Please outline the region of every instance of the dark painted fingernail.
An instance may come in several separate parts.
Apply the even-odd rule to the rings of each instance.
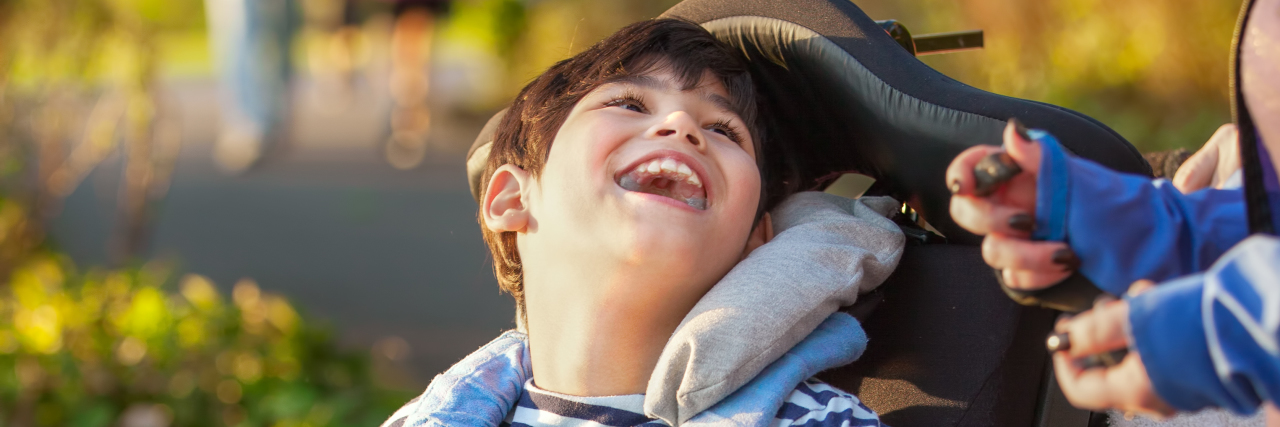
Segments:
[[[960,183],[957,181],[952,181],[949,185],[948,187],[950,192],[954,195],[959,193],[961,189]]]
[[[1046,340],[1046,348],[1050,353],[1069,350],[1071,345],[1068,333],[1066,332],[1059,332],[1057,333],[1051,333]]]
[[[1052,262],[1063,266],[1065,270],[1071,271],[1078,270],[1081,264],[1081,262],[1074,252],[1069,248],[1063,248],[1054,252],[1052,256]]]
[[[1023,171],[1013,158],[1003,151],[999,151],[988,155],[980,160],[974,167],[974,177],[975,181],[973,194],[980,197],[985,197],[994,193],[1000,185],[1017,175]]]
[[[1013,125],[1016,133],[1022,138],[1024,142],[1030,142],[1034,140],[1029,136],[1028,130],[1017,118],[1010,118],[1009,123]]]
[[[1015,230],[1026,232],[1033,232],[1035,224],[1034,218],[1027,214],[1023,213],[1011,215],[1008,221],[1009,227]]]

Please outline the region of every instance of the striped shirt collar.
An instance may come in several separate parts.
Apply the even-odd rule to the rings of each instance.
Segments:
[[[607,426],[613,427],[634,426],[667,426],[664,422],[646,417],[643,410],[644,395],[640,394],[594,397],[573,396],[539,389],[530,378],[525,384],[524,392],[517,403],[515,410],[509,412],[506,424],[513,427],[528,426],[596,427]]]

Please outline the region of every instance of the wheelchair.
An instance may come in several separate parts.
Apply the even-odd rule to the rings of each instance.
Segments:
[[[989,93],[950,79],[914,58],[917,51],[966,47],[980,42],[972,33],[917,40],[899,23],[873,21],[849,0],[685,0],[661,15],[696,22],[746,55],[762,100],[761,111],[770,143],[765,149],[766,166],[774,174],[768,194],[782,196],[796,190],[823,190],[845,172],[861,174],[876,179],[866,195],[888,195],[905,202],[904,212],[919,215],[945,238],[924,232],[913,233],[896,272],[875,292],[847,310],[862,320],[871,344],[858,362],[819,374],[820,379],[856,395],[892,426],[1012,426],[1081,427],[1106,424],[1105,416],[1070,407],[1054,382],[1044,342],[1057,313],[1048,309],[1020,306],[1005,295],[980,253],[981,238],[958,227],[949,215],[945,171],[951,160],[964,149],[977,144],[998,144],[1009,117],[1054,134],[1068,151],[1118,171],[1151,176],[1151,169],[1140,153],[1119,134],[1092,118],[1058,106]],[[474,193],[487,153],[489,138],[497,120],[492,120],[468,154],[468,169]]]

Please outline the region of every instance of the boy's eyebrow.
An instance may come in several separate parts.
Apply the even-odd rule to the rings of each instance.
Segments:
[[[630,84],[654,90],[670,90],[671,87],[668,81],[657,79],[651,75],[632,75],[623,77],[616,80],[612,83],[626,84]],[[729,99],[718,94],[707,91],[699,91],[702,99],[714,105],[720,109],[741,116],[742,114]]]

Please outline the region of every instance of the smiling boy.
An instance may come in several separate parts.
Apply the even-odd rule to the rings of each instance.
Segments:
[[[668,341],[695,304],[754,248],[770,238],[759,158],[761,144],[752,81],[742,60],[698,25],[676,20],[652,20],[631,25],[581,53],[555,65],[523,89],[497,127],[480,186],[480,223],[494,257],[499,286],[516,298],[520,322],[527,332],[528,360],[523,360],[523,342],[505,335],[460,363],[475,371],[435,380],[425,394],[476,395],[475,401],[457,403],[467,425],[492,425],[486,415],[497,388],[511,388],[509,370],[532,369],[532,378],[522,384],[519,402],[494,403],[510,425],[667,425],[643,415],[645,390]],[[731,405],[714,412],[725,422],[739,415],[771,425],[796,425],[814,421],[834,425],[879,425],[878,418],[852,395],[807,378],[817,370],[849,362],[850,351],[841,345],[862,332],[853,319],[839,313],[809,338],[806,352],[760,373],[757,381],[729,399]],[[428,416],[413,425],[445,425]],[[389,423],[406,422],[394,415]]]
[[[575,104],[557,133],[541,170],[505,162],[495,167],[482,202],[482,218],[491,233],[516,233],[535,382],[548,390],[586,396],[642,393],[667,338],[694,304],[741,258],[762,194],[752,134],[729,100],[728,92],[710,70],[677,76],[668,61],[654,58],[639,67],[645,73],[622,77],[598,86]]]

